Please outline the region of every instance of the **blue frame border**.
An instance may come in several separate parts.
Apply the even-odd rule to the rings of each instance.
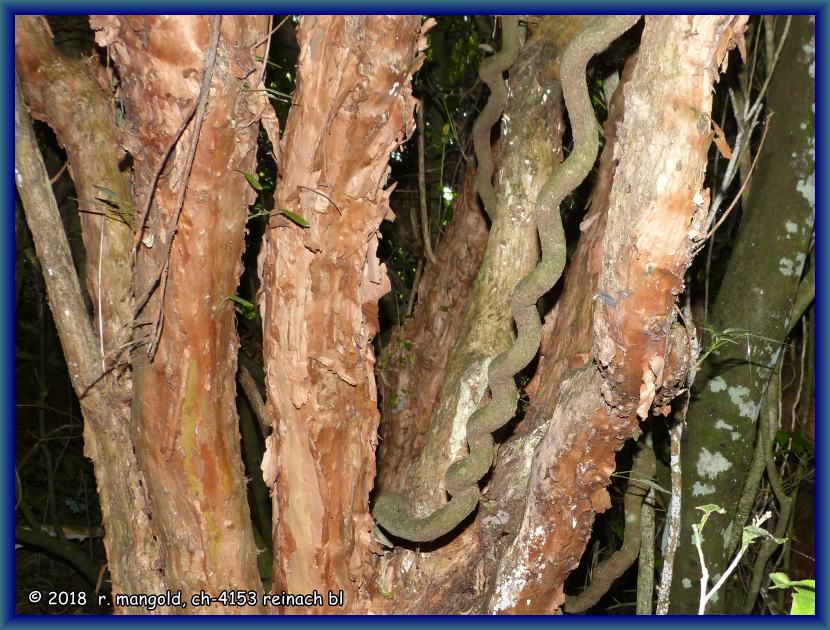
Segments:
[[[826,40],[830,30],[829,0],[821,2],[798,1],[790,3],[741,1],[726,3],[708,1],[683,4],[602,2],[589,0],[578,3],[557,3],[540,0],[523,0],[517,7],[502,0],[460,1],[423,0],[417,3],[408,2],[391,8],[400,13],[449,14],[536,13],[713,13],[728,10],[757,14],[816,14],[816,265],[816,472],[816,532],[828,532],[827,464],[823,456],[828,452],[827,400],[830,384],[824,361],[828,354],[828,337],[822,323],[827,315],[827,263],[828,211],[826,184],[830,180],[825,153],[828,145]],[[2,179],[3,207],[0,234],[0,290],[3,300],[0,346],[3,352],[0,375],[3,418],[0,427],[0,492],[4,506],[14,505],[14,311],[14,215],[15,191],[13,175],[14,49],[14,14],[87,14],[121,12],[128,7],[131,13],[264,13],[287,12],[301,8],[304,13],[377,13],[389,11],[390,6],[377,0],[344,4],[314,0],[299,3],[248,0],[229,9],[217,0],[194,3],[137,2],[130,6],[106,2],[33,2],[0,0],[0,32],[4,34],[5,58],[0,70],[3,89],[4,122],[0,134],[5,173]],[[608,623],[659,625],[723,624],[828,627],[827,543],[820,534],[816,538],[817,617],[738,616],[734,617],[644,617],[578,616],[542,617],[512,616],[508,619],[478,616],[446,618],[426,616],[389,618],[336,616],[323,619],[309,617],[282,618],[247,616],[238,620],[244,623],[267,623],[308,628],[335,624],[388,624],[446,626],[461,624],[487,625],[513,623],[567,627],[603,626]],[[192,623],[211,625],[231,623],[227,617],[186,616],[167,618],[144,616],[62,616],[57,619],[14,615],[14,510],[6,510],[0,519],[0,562],[3,587],[0,591],[0,625],[9,627],[84,626],[107,624],[134,624],[173,625]]]

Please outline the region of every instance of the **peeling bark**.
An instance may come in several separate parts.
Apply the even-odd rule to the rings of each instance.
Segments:
[[[162,327],[153,361],[142,348],[133,352],[134,387],[132,432],[138,461],[147,478],[154,532],[163,545],[163,566],[167,582],[188,595],[202,590],[216,595],[224,589],[261,590],[241,459],[235,397],[237,340],[233,305],[225,298],[235,295],[241,264],[247,206],[255,195],[240,171],[253,170],[260,110],[243,85],[259,68],[254,60],[254,44],[262,40],[268,26],[266,17],[226,16],[107,16],[92,18],[98,44],[107,46],[119,69],[125,113],[122,142],[133,157],[138,214],[153,199],[145,225],[136,225],[143,243],[138,245],[133,281],[137,296],[158,285],[141,314],[150,325],[142,328],[152,344],[157,325]],[[207,108],[190,173],[186,166],[195,120],[181,131],[199,96],[212,19],[222,20]],[[224,613],[257,612],[259,607],[216,606],[199,612]],[[183,186],[187,186],[180,215],[176,200]]]
[[[561,95],[553,78],[555,67],[553,62],[559,49],[555,35],[548,32],[530,41],[510,71],[508,98],[502,130],[500,158],[497,179],[498,201],[484,256],[464,314],[460,333],[448,362],[443,385],[419,461],[413,496],[433,508],[444,501],[443,483],[447,465],[465,450],[465,423],[481,401],[487,386],[487,368],[491,359],[509,346],[513,339],[513,323],[509,302],[511,291],[516,282],[535,266],[539,253],[534,207],[539,190],[562,158],[561,136],[564,130]],[[391,588],[397,588],[392,611],[444,613],[460,611],[482,612],[484,606],[485,566],[481,544],[481,520],[492,516],[481,510],[477,519],[451,541],[421,548],[417,553],[403,548],[397,550],[390,571]],[[538,134],[539,121],[543,121],[548,134]]]
[[[129,371],[121,363],[122,347],[132,336],[132,292],[129,251],[132,232],[125,221],[105,206],[82,202],[80,220],[86,252],[86,287],[93,305],[94,323],[90,328],[95,350],[73,378],[85,417],[84,451],[93,461],[105,528],[105,542],[113,593],[163,592],[165,583],[158,571],[160,550],[150,531],[144,478],[137,464],[129,431],[129,411],[132,384]],[[15,64],[32,117],[43,120],[51,127],[67,153],[69,168],[79,200],[107,197],[97,186],[109,189],[124,205],[132,204],[128,173],[120,171],[117,132],[110,94],[95,81],[94,64],[62,56],[55,47],[46,20],[36,16],[15,17]],[[64,316],[67,292],[50,287],[50,303],[56,311],[56,322]],[[73,351],[67,347],[71,337],[81,337],[88,333],[66,332],[60,336],[68,362],[72,362]],[[89,321],[84,308],[72,315],[79,325]],[[106,370],[106,376],[97,383],[92,382]],[[38,227],[30,224],[34,235]]]
[[[647,19],[636,73],[626,88],[626,114],[619,131],[619,166],[614,181],[603,255],[603,272],[598,288],[600,300],[595,313],[596,356],[606,375],[605,400],[623,416],[633,412],[645,419],[659,389],[673,379],[681,380],[686,368],[675,360],[668,342],[676,313],[674,306],[677,295],[682,292],[684,275],[703,235],[701,222],[707,211],[708,192],[702,189],[707,153],[712,140],[710,117],[713,86],[728,51],[742,36],[747,17],[723,16],[686,16]],[[642,147],[649,147],[652,160],[642,159]]]
[[[310,225],[305,230],[277,214],[271,220],[259,259],[268,414],[275,420],[262,470],[274,496],[274,592],[345,591],[345,612],[366,612],[374,585],[372,521],[367,503],[375,475],[374,457],[378,419],[372,340],[378,329],[377,301],[389,288],[389,281],[376,255],[378,225],[389,216],[388,157],[413,132],[412,74],[422,65],[425,40],[418,16],[304,17],[297,32],[300,45],[297,86],[282,143],[282,158],[275,207],[301,215]]]
[[[622,425],[609,416],[599,391],[603,379],[592,364],[567,376],[561,387],[559,401],[546,433],[534,451],[534,463],[528,484],[527,503],[515,538],[505,551],[500,561],[487,608],[491,613],[554,613],[564,601],[563,586],[566,576],[576,567],[588,541],[595,513],[605,511],[611,504],[605,489],[615,468],[614,454],[634,432],[637,423]]]
[[[575,568],[587,542],[595,513],[608,507],[607,486],[615,465],[615,453],[629,437],[638,434],[637,414],[645,416],[659,387],[681,377],[682,365],[673,365],[667,336],[674,317],[674,302],[699,234],[689,230],[697,217],[705,217],[705,204],[693,202],[700,189],[711,137],[708,118],[713,82],[734,35],[740,36],[745,19],[728,16],[684,17],[647,17],[636,70],[625,90],[625,121],[618,127],[617,164],[603,244],[603,261],[599,284],[600,303],[594,313],[595,350],[603,376],[591,364],[566,381],[547,433],[537,447],[527,503],[518,535],[500,563],[490,607],[495,612],[553,611],[563,602],[562,586],[567,573]],[[661,402],[672,396],[670,389]]]
[[[544,326],[537,373],[528,388],[534,391],[529,409],[515,434],[500,449],[493,477],[487,497],[493,504],[492,511],[500,515],[499,520],[492,520],[484,531],[494,551],[495,558],[499,558],[513,541],[522,521],[527,501],[528,484],[535,467],[550,467],[549,461],[534,457],[535,448],[548,430],[560,400],[560,388],[569,371],[578,369],[590,362],[594,339],[592,325],[596,288],[602,268],[602,245],[615,167],[613,157],[616,144],[616,129],[624,114],[624,87],[630,79],[636,63],[636,54],[627,61],[618,87],[609,106],[609,115],[603,126],[605,143],[600,157],[596,183],[592,192],[590,209],[581,223],[581,235],[565,275],[562,293]],[[499,576],[494,560],[491,583]],[[567,411],[559,413],[565,419],[578,417]],[[581,499],[581,493],[569,497],[570,504]],[[561,404],[566,407],[575,403],[566,398]],[[584,509],[593,511],[591,506],[584,505]]]

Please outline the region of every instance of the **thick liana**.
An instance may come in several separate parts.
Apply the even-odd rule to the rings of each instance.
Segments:
[[[507,104],[508,96],[507,86],[502,74],[514,64],[518,56],[520,46],[519,35],[519,21],[517,16],[503,16],[501,20],[502,32],[502,48],[495,54],[483,61],[480,67],[479,76],[491,91],[487,102],[473,125],[473,141],[477,164],[475,176],[476,191],[482,200],[485,211],[492,222],[496,210],[497,196],[492,181],[494,166],[491,145],[491,130],[501,117]]]
[[[392,535],[414,542],[432,541],[452,531],[474,510],[480,497],[478,482],[490,469],[494,454],[493,432],[513,418],[518,397],[514,376],[528,365],[538,351],[541,335],[541,322],[536,306],[537,299],[552,288],[562,273],[566,257],[565,237],[558,208],[564,198],[584,180],[593,166],[599,147],[599,129],[590,100],[585,73],[588,62],[638,21],[639,16],[604,16],[591,19],[563,53],[560,69],[562,88],[574,139],[574,150],[543,186],[536,200],[536,215],[542,255],[538,265],[515,286],[511,298],[511,309],[518,333],[514,344],[490,363],[488,374],[491,400],[469,418],[466,429],[469,454],[449,467],[445,477],[445,488],[452,497],[447,504],[426,516],[414,516],[413,506],[406,497],[393,493],[385,493],[376,499],[373,514],[380,526]]]

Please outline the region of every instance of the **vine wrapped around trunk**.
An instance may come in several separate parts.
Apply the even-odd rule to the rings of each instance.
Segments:
[[[518,56],[520,46],[518,16],[502,16],[502,49],[481,63],[479,74],[480,79],[490,88],[491,94],[473,126],[473,139],[476,158],[478,164],[475,177],[476,191],[482,199],[485,212],[492,222],[497,202],[497,197],[492,181],[494,165],[490,139],[491,130],[501,117],[507,104],[508,97],[507,86],[502,74],[514,64]]]
[[[585,72],[588,61],[634,25],[640,16],[610,16],[593,19],[576,37],[563,54],[561,73],[564,97],[571,122],[575,144],[574,151],[547,182],[539,194],[536,205],[539,236],[542,249],[542,258],[537,267],[517,284],[511,299],[511,308],[518,332],[515,344],[492,361],[489,367],[490,403],[476,411],[467,422],[468,456],[452,464],[446,472],[445,485],[452,497],[446,505],[423,517],[413,517],[409,501],[403,496],[392,493],[382,494],[376,501],[374,515],[379,524],[393,535],[415,542],[431,541],[450,532],[474,510],[480,497],[478,482],[491,468],[494,452],[492,433],[509,421],[515,411],[518,396],[513,376],[528,365],[537,352],[541,336],[541,323],[535,302],[554,286],[563,270],[566,256],[565,236],[558,213],[562,200],[585,179],[593,164],[599,147],[598,128],[588,92]]]

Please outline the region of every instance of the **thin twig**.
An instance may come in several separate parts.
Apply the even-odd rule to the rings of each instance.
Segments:
[[[706,236],[707,239],[711,237],[720,226],[726,219],[741,197],[744,190],[750,181],[765,142],[769,126],[769,122],[774,112],[769,112],[766,118],[759,146],[749,170],[740,188],[722,216]]]
[[[642,505],[641,520],[641,542],[638,560],[637,602],[636,615],[651,615],[654,590],[655,532],[655,511],[654,507],[656,494],[654,488],[650,488]]]
[[[202,74],[200,97],[187,113],[181,126],[167,147],[152,179],[145,205],[136,225],[136,231],[131,249],[134,258],[136,256],[142,237],[143,229],[147,219],[161,173],[166,165],[174,148],[201,106],[204,110],[203,103],[206,99],[213,70],[218,43],[220,16],[211,16],[210,37],[210,42]],[[195,152],[195,145],[201,125],[201,121],[197,120],[191,145]],[[185,170],[185,176],[189,175],[190,167]]]
[[[423,269],[424,263],[424,259],[420,258],[417,265],[416,272],[411,290],[410,291],[405,312],[405,317],[408,318],[412,313],[414,306],[415,296],[417,295],[418,287]]]
[[[169,270],[169,251],[162,267],[161,276],[163,279],[158,313],[155,322],[153,337],[152,341],[148,349],[148,355],[151,361],[153,360],[159,343],[164,321],[164,305],[166,297],[166,292],[168,284]]]
[[[772,537],[764,540],[753,564],[751,581],[744,602],[744,615],[752,612],[764,577],[769,559],[778,547],[780,539],[784,537],[790,521],[790,514],[794,504],[795,491],[792,495],[787,495],[784,489],[782,479],[775,467],[775,435],[780,421],[781,397],[781,369],[783,362],[783,352],[779,358],[768,388],[759,428],[759,441],[762,446],[768,480],[774,497],[778,501],[779,513]],[[799,462],[799,468],[803,468],[803,463]]]
[[[50,185],[54,185],[67,168],[68,164],[68,159],[59,170],[50,180]]]
[[[260,427],[263,436],[267,437],[271,426],[267,417],[266,406],[256,380],[249,370],[244,364],[240,363],[238,370],[238,379],[247,398]]]
[[[666,516],[666,525],[668,532],[667,546],[664,555],[664,561],[658,591],[658,595],[655,614],[660,615],[668,615],[669,603],[669,598],[673,576],[673,570],[674,560],[679,540],[681,520],[681,504],[682,484],[680,450],[681,441],[685,418],[677,422],[670,428],[671,446],[670,464],[672,493]]]
[[[799,319],[802,323],[802,336],[801,351],[799,359],[799,374],[798,383],[791,408],[790,418],[791,422],[790,431],[794,433],[796,430],[797,409],[802,400],[802,396],[804,389],[804,381],[805,373],[804,369],[806,364],[806,353],[808,345],[808,323],[806,318],[800,317]]]
[[[97,302],[99,338],[99,343],[101,358],[101,364],[102,372],[106,370],[104,338],[102,298],[102,270],[104,254],[104,247],[106,223],[106,215],[102,213],[101,220],[101,232],[99,242],[99,257],[97,273]]]
[[[783,46],[786,41],[791,21],[791,16],[788,16],[780,39],[773,58],[767,71],[765,79],[753,104],[746,112],[745,119],[754,118],[760,110],[761,106],[763,102],[763,98],[768,88],[775,69],[782,53]],[[747,100],[745,105],[749,106],[749,100]]]
[[[748,549],[748,544],[743,544],[738,552],[735,556],[730,564],[713,587],[707,591],[709,573],[703,556],[700,532],[697,524],[693,524],[693,543],[697,550],[701,566],[701,593],[698,614],[704,615],[707,604],[711,599],[720,589],[736,568],[739,562]],[[757,528],[765,522],[771,515],[770,511],[753,519],[753,526]]]
[[[341,216],[343,215],[342,211],[336,203],[329,196],[322,192],[315,189],[298,184],[297,187],[314,193],[328,200],[335,208]]]
[[[431,263],[436,264],[437,261],[432,248],[429,226],[429,220],[427,208],[427,203],[425,177],[425,135],[423,109],[423,103],[420,103],[417,108],[417,125],[419,130],[418,141],[418,159],[419,171],[418,175],[419,183],[419,198],[421,218],[421,225],[423,237],[424,253],[426,257]]]
[[[666,518],[666,526],[668,533],[667,545],[664,554],[664,560],[659,587],[655,613],[659,615],[667,615],[669,610],[669,599],[672,581],[675,555],[679,541],[681,520],[682,472],[681,448],[682,434],[686,423],[692,387],[699,369],[700,342],[692,317],[691,303],[689,296],[691,291],[687,291],[686,300],[680,313],[689,341],[689,362],[690,366],[686,381],[686,391],[684,404],[677,423],[670,430],[670,464],[672,492]]]
[[[290,15],[286,15],[280,22],[276,27],[269,31],[270,32],[251,47],[255,49],[267,40],[270,42],[271,36],[286,22]],[[269,21],[269,27],[272,22],[273,15]],[[267,61],[267,54],[263,61]]]
[[[287,18],[284,18],[282,22],[275,29],[271,30],[271,26],[273,25],[273,16],[269,16],[269,32],[267,36],[254,45],[254,49],[259,47],[264,41],[267,41],[265,51],[262,60],[262,70],[260,78],[260,82],[264,85],[264,81],[267,70],[268,59],[270,52],[271,36],[282,24]]]
[[[656,494],[654,487],[649,487],[641,508],[640,527],[640,546],[638,558],[637,594],[636,615],[651,615],[652,611],[654,591],[655,531],[655,511],[654,507]],[[652,433],[650,432],[645,435],[644,441],[647,448],[653,449]],[[653,476],[656,476],[656,462]]]
[[[733,107],[736,121],[740,126],[734,142],[733,156],[728,163],[718,191],[713,197],[707,222],[709,224],[713,223],[728,188],[731,184],[737,171],[739,163],[750,142],[752,132],[756,126],[761,107],[773,73],[778,61],[789,30],[790,19],[789,16],[777,48],[768,65],[767,75],[763,84],[751,105],[749,96],[742,100],[743,109],[739,111],[737,107]]]

